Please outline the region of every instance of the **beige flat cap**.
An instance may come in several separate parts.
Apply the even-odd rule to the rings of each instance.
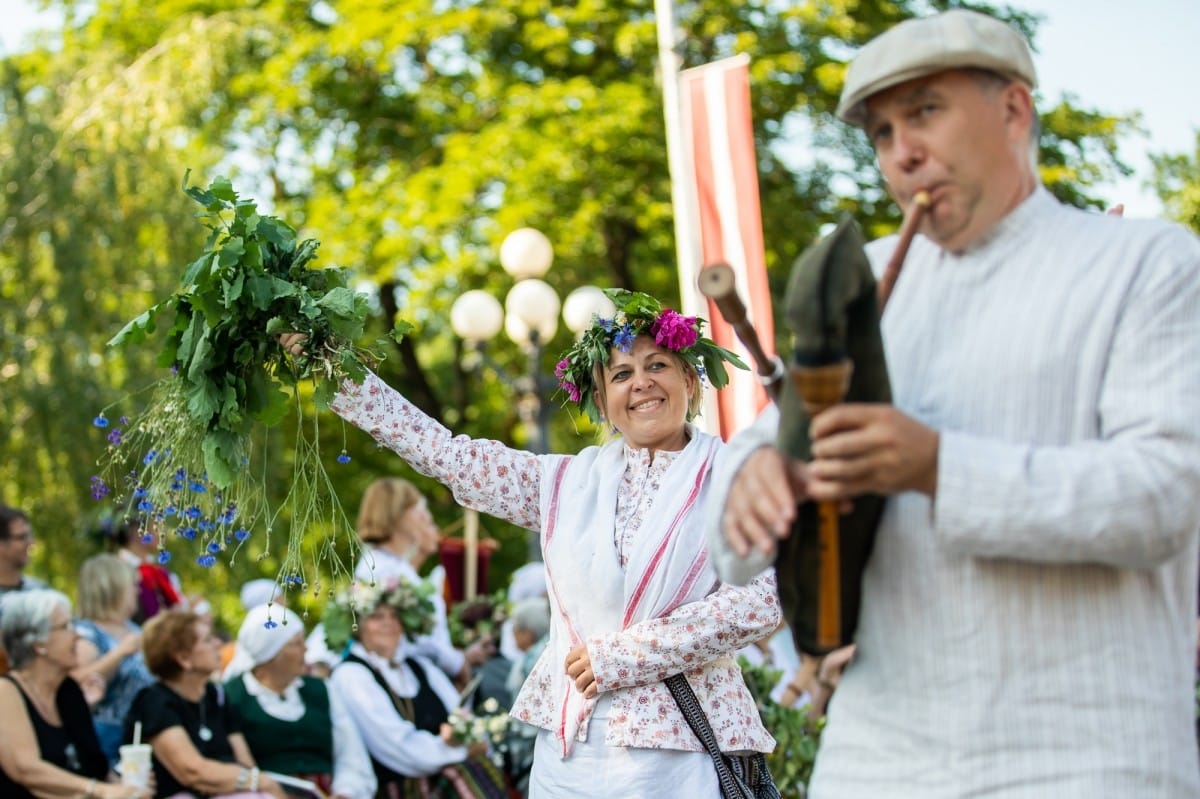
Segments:
[[[865,118],[864,102],[874,94],[907,81],[946,70],[961,68],[982,68],[1036,86],[1036,73],[1027,41],[1015,28],[994,18],[977,12],[957,9],[929,17],[906,20],[867,43],[850,63],[836,116],[849,123],[862,126]]]

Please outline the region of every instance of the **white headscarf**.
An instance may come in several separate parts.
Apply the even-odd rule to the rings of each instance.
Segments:
[[[303,622],[296,613],[282,606],[263,604],[249,610],[239,630],[234,655],[221,677],[226,681],[273,659],[295,635],[305,633]]]
[[[245,582],[240,591],[239,598],[244,609],[249,610],[259,605],[268,603],[273,601],[277,604],[282,604],[283,593],[271,579],[259,578]]]
[[[535,561],[524,565],[513,572],[507,595],[509,602],[515,602],[526,599],[546,596],[547,590],[544,563]]]

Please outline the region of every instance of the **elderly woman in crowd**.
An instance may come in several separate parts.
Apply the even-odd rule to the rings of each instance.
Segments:
[[[502,777],[481,755],[487,750],[485,745],[460,746],[446,720],[459,701],[456,688],[431,660],[413,651],[412,640],[428,633],[433,624],[432,585],[391,580],[373,587],[356,581],[326,607],[324,622],[331,649],[339,651],[350,641],[347,655],[330,676],[331,692],[342,700],[362,735],[377,775],[379,797],[410,796],[501,798],[507,796]]]
[[[143,648],[147,666],[159,680],[144,689],[136,696],[127,720],[125,740],[133,739],[135,726],[140,725],[141,739],[153,747],[153,765],[159,796],[168,797],[248,792],[263,796],[286,797],[280,785],[258,769],[241,731],[240,719],[224,699],[223,693],[209,678],[219,667],[220,638],[214,635],[210,621],[192,612],[173,609],[157,613],[143,628]]]
[[[423,563],[438,552],[439,532],[421,492],[409,482],[399,478],[379,478],[368,486],[361,501],[356,529],[364,549],[355,570],[355,578],[366,583],[398,579],[414,582],[421,580],[419,569]],[[485,663],[495,649],[492,640],[479,640],[464,650],[458,650],[452,644],[447,617],[447,610],[441,591],[445,577],[444,570],[439,564],[427,578],[438,589],[432,598],[435,612],[433,630],[414,644],[419,653],[432,659],[443,671],[461,686],[471,677],[471,669]]]
[[[72,623],[69,599],[57,591],[40,589],[9,594],[4,600],[0,620],[0,636],[10,659],[11,670],[0,681],[0,796],[6,799],[31,799],[36,796],[71,796],[89,799],[147,799],[152,795],[148,789],[111,783],[109,766],[97,739],[86,700],[78,684],[68,675],[77,665],[76,646],[78,638]]]
[[[511,449],[498,442],[455,436],[371,374],[359,385],[347,381],[332,404],[335,411],[405,459],[413,468],[450,486],[458,503],[540,533],[553,619],[549,642],[515,702],[513,716],[540,728],[530,785],[531,797],[551,797],[676,796],[717,797],[719,792],[717,772],[663,680],[683,672],[707,716],[723,753],[770,752],[774,746],[732,655],[743,645],[771,633],[781,618],[772,574],[762,576],[745,587],[722,586],[712,567],[705,542],[702,517],[713,459],[722,442],[689,423],[701,406],[705,376],[718,388],[728,380],[724,363],[737,358],[700,335],[702,320],[678,314],[647,295],[610,289],[617,313],[593,324],[559,362],[556,372],[567,398],[615,436],[575,455],[540,455]],[[279,341],[294,353],[303,351],[304,337],[287,333]]]
[[[137,610],[137,590],[134,570],[117,555],[101,554],[90,558],[80,567],[78,593],[79,619],[75,626],[81,637],[78,646],[79,662],[73,674],[81,679],[94,675],[101,678],[105,687],[103,696],[92,709],[94,723],[101,747],[111,766],[117,763],[125,719],[135,696],[144,687],[155,680],[146,666],[141,649],[141,628],[131,620]]]
[[[237,652],[231,666],[235,670],[244,665],[247,670],[232,675],[227,670],[226,697],[241,718],[243,735],[258,765],[265,770],[309,780],[334,799],[372,799],[377,784],[370,760],[356,727],[337,695],[330,692],[324,680],[305,675],[305,629],[299,615],[286,608],[261,604],[248,611],[237,635]]]

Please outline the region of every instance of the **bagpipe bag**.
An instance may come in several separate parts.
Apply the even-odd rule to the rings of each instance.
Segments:
[[[859,226],[846,215],[834,231],[803,252],[792,268],[785,296],[785,319],[795,339],[789,371],[791,375],[851,361],[852,371],[843,400],[849,402],[891,402],[891,393],[879,324],[879,305],[876,282],[864,249],[865,242]],[[822,559],[830,557],[819,536],[818,504],[808,501],[801,503],[790,537],[781,539],[775,564],[783,613],[800,652],[819,656],[853,641],[859,612],[863,571],[869,558],[886,498],[875,494],[855,497],[852,512],[838,516],[837,546],[840,618],[835,638],[820,633]],[[784,379],[778,397],[780,417],[777,446],[789,456],[805,461],[811,460],[810,416],[793,379]]]

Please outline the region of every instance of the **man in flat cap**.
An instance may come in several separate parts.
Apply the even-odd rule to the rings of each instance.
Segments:
[[[891,195],[906,208],[919,190],[932,197],[881,324],[895,404],[841,404],[819,414],[811,425],[813,461],[790,462],[772,445],[779,415],[772,410],[721,455],[709,543],[727,562],[770,564],[777,537],[788,535],[798,500],[850,500],[871,493],[889,496],[863,583],[856,654],[834,696],[810,788],[813,799],[900,797],[1200,797],[1193,705],[1200,463],[1200,241],[1174,224],[1089,213],[1060,204],[1040,185],[1035,160],[1038,122],[1030,95],[1037,79],[1028,47],[1020,33],[991,17],[960,10],[902,23],[864,46],[848,70],[838,116],[868,133]],[[868,244],[867,253],[878,275],[897,244],[895,236]]]

